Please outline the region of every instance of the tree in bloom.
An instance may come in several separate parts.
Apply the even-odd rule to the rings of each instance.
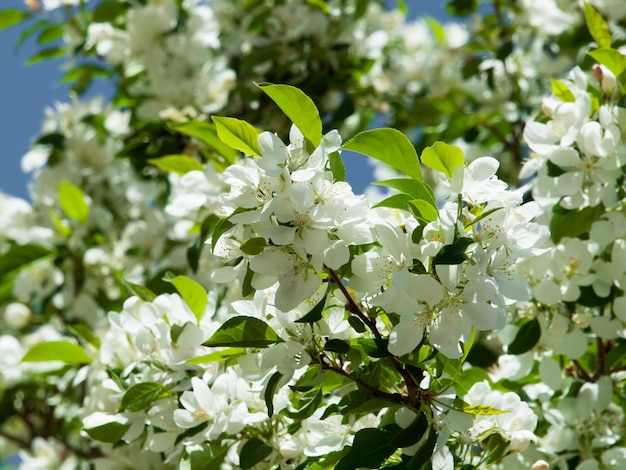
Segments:
[[[23,469],[77,468],[353,470],[360,469],[619,469],[626,464],[624,433],[626,346],[624,171],[626,160],[624,97],[626,92],[625,15],[620,1],[493,1],[485,12],[476,2],[446,1],[449,14],[474,20],[441,24],[432,19],[407,20],[402,8],[386,9],[383,2],[278,0],[270,2],[175,0],[119,1],[46,1],[0,10],[0,29],[23,24],[22,42],[34,34],[42,47],[30,61],[66,56],[71,97],[46,111],[41,133],[21,162],[31,176],[30,202],[0,194],[0,457]],[[382,178],[368,196],[355,193],[343,162],[347,159],[369,158]],[[84,98],[94,79],[108,79],[116,89],[111,100]]]

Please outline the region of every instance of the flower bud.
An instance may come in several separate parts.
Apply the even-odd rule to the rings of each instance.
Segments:
[[[546,461],[542,460],[537,460],[530,468],[529,470],[547,470],[549,469],[549,465]]]
[[[27,305],[20,303],[12,303],[6,306],[4,314],[4,318],[5,322],[9,328],[13,329],[18,330],[22,328],[27,325],[30,320],[31,316],[31,311]]]

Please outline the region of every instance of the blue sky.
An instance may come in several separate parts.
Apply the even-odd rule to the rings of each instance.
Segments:
[[[58,81],[62,74],[62,61],[48,61],[28,66],[24,64],[27,58],[31,56],[36,49],[33,41],[27,41],[16,53],[14,45],[24,27],[15,26],[7,30],[0,31],[0,59],[2,66],[0,76],[0,191],[27,199],[27,185],[30,178],[20,170],[20,158],[28,151],[32,139],[39,134],[45,108],[51,106],[58,101],[67,101],[67,88]],[[440,18],[446,18],[440,0],[406,0],[413,16],[420,13],[424,13]],[[2,8],[23,7],[23,0],[1,0]]]

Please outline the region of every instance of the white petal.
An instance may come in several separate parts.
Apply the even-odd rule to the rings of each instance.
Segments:
[[[410,352],[416,347],[423,338],[424,328],[422,320],[418,317],[411,315],[404,315],[399,322],[390,333],[388,347],[389,352],[395,356],[401,356]]]

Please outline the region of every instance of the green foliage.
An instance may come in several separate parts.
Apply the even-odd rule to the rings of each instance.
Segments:
[[[363,154],[387,164],[418,182],[423,182],[419,159],[413,145],[404,134],[397,130],[392,128],[380,128],[362,132],[344,144],[342,148],[348,150]]]
[[[279,85],[268,83],[258,83],[257,86],[267,95],[273,100],[284,113],[302,133],[307,140],[316,148],[321,141],[322,135],[322,123],[317,108],[312,100],[306,94],[296,87],[288,85]]]
[[[206,289],[198,282],[184,275],[179,275],[177,276],[166,276],[165,280],[172,283],[176,288],[179,293],[194,314],[198,321],[202,318],[205,309],[208,303],[208,295]]]
[[[211,347],[223,346],[230,347],[249,347],[264,348],[273,344],[283,341],[270,326],[261,320],[253,317],[242,316],[238,316],[227,320],[203,345]]]
[[[169,155],[157,158],[148,159],[147,162],[166,172],[172,172],[183,175],[191,171],[203,171],[203,164],[196,159],[188,155],[181,154],[179,155]]]
[[[229,348],[229,349],[218,351],[205,355],[198,356],[187,361],[190,364],[206,364],[216,362],[226,362],[239,357],[246,354],[247,350],[244,348]]]
[[[443,142],[436,142],[435,144],[424,149],[421,155],[421,162],[425,165],[432,169],[443,173],[450,179],[455,169],[464,165],[464,158],[463,151],[458,147],[447,144]]]
[[[538,343],[541,336],[541,328],[537,318],[530,320],[523,324],[518,331],[513,341],[508,345],[507,350],[509,354],[520,355],[530,350]]]
[[[41,61],[54,59],[64,57],[67,53],[65,49],[61,47],[52,47],[48,48],[42,49],[27,59],[26,64],[31,65],[41,62]]]
[[[618,78],[626,68],[626,58],[622,53],[615,49],[605,48],[601,48],[588,52],[589,57],[590,56],[599,63],[605,66]]]
[[[557,244],[563,237],[569,237],[573,238],[582,236],[590,231],[592,224],[606,211],[602,205],[601,205],[574,210],[567,210],[563,209],[559,206],[555,206],[553,216],[550,225],[551,238]]]
[[[265,389],[264,394],[264,398],[268,412],[268,417],[272,418],[274,411],[273,398],[276,392],[278,391],[281,380],[284,376],[279,372],[275,372],[270,378],[267,383]]]
[[[567,85],[561,81],[555,79],[551,79],[551,85],[552,93],[559,99],[564,102],[574,102],[575,98],[573,94]]]
[[[478,0],[449,0],[445,5],[446,10],[450,15],[463,17],[475,13],[479,6]]]
[[[79,187],[65,180],[60,181],[58,197],[59,197],[59,203],[66,216],[83,224],[87,222],[89,215],[89,205],[83,192]]]
[[[218,135],[215,125],[206,122],[195,120],[191,120],[182,123],[170,124],[170,126],[173,130],[194,138],[205,144],[216,152],[223,158],[223,164],[227,166],[234,163],[239,154],[236,150],[234,150],[228,145],[223,142]]]
[[[589,3],[585,2],[584,7],[584,14],[588,30],[596,42],[599,48],[604,49],[609,49],[611,46],[611,38],[608,26],[600,14]]]
[[[466,249],[475,241],[473,239],[465,237],[461,237],[451,244],[442,247],[432,261],[433,266],[440,265],[459,265],[467,259]]]
[[[38,343],[31,347],[23,357],[21,362],[38,362],[59,361],[68,364],[89,364],[92,360],[83,347],[77,344],[66,341],[51,341]]]
[[[258,145],[258,138],[259,132],[252,126],[246,122],[235,118],[226,117],[212,116],[212,119],[216,127],[217,133],[220,139],[225,143],[234,149],[238,150],[248,155],[255,156],[260,156],[260,151]]]
[[[150,302],[154,300],[157,296],[156,294],[146,287],[131,282],[125,279],[121,279],[121,283],[128,289],[130,293],[137,296],[141,299],[146,302]]]
[[[129,412],[136,412],[144,410],[150,407],[153,403],[159,399],[167,397],[169,393],[163,385],[153,382],[143,382],[134,385],[125,392],[122,398],[118,411],[118,413]]]
[[[295,321],[297,323],[314,323],[322,319],[322,315],[330,289],[327,288],[321,300],[306,314],[301,318]]]
[[[0,31],[10,27],[18,24],[26,20],[32,16],[28,13],[23,11],[23,10],[15,8],[7,8],[0,10]]]
[[[244,470],[250,469],[271,455],[273,449],[260,439],[258,438],[252,438],[244,443],[239,453],[240,461],[240,467]]]
[[[348,453],[340,461],[335,468],[335,470],[355,470],[361,468],[375,469],[380,467],[385,461],[396,449],[392,442],[394,438],[394,434],[384,429],[370,428],[366,428],[357,432],[354,438],[353,444]]]
[[[251,255],[255,255],[260,254],[264,250],[267,245],[265,238],[259,237],[254,237],[243,241],[240,246],[241,252]]]

